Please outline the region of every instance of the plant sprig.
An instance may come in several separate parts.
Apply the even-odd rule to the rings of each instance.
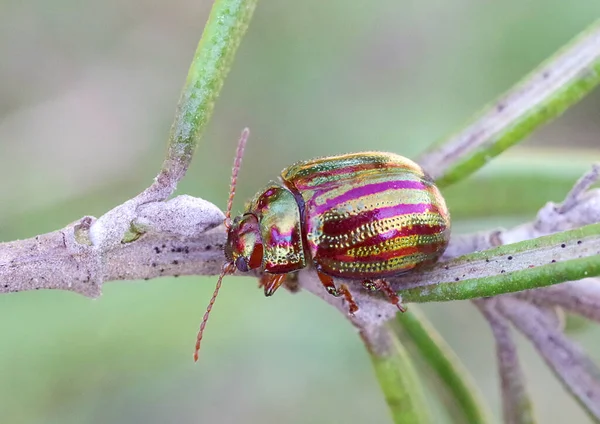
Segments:
[[[483,166],[496,156],[524,139],[539,127],[551,121],[592,91],[600,82],[600,22],[599,20],[543,64],[498,100],[485,109],[460,131],[455,135],[434,145],[417,160],[432,175],[440,187],[445,187],[465,178]]]

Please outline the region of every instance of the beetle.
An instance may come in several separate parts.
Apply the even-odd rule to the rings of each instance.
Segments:
[[[383,292],[392,303],[404,312],[401,301],[386,279],[435,262],[446,249],[450,236],[450,216],[444,199],[432,180],[418,164],[400,155],[383,152],[360,152],[298,162],[282,170],[279,181],[269,183],[247,203],[244,213],[231,220],[231,211],[237,178],[249,132],[246,128],[240,137],[232,174],[230,192],[225,221],[227,239],[224,249],[226,260],[213,295],[206,311],[198,334],[194,359],[197,360],[203,331],[221,285],[223,277],[236,271],[246,272],[258,269],[262,270],[260,284],[266,296],[271,296],[284,282],[287,276],[308,266],[314,267],[321,282],[329,294],[344,297],[351,315],[359,310],[346,284],[335,285],[334,279],[355,280],[368,290]]]

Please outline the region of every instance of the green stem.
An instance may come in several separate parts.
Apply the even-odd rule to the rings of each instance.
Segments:
[[[201,39],[195,52],[179,102],[169,139],[167,156],[163,164],[161,172],[155,185],[166,187],[172,191],[177,183],[184,175],[190,163],[196,147],[209,122],[216,101],[232,63],[237,49],[248,26],[258,0],[215,0]]]
[[[481,252],[472,253],[438,265],[430,271],[398,279],[402,284],[410,286],[411,281],[431,281],[435,284],[405,289],[398,292],[405,302],[428,302],[473,299],[521,291],[600,275],[600,224],[592,224],[577,229],[499,247]]]
[[[535,214],[546,202],[562,200],[573,186],[573,182],[590,169],[590,161],[600,161],[600,153],[567,151],[562,149],[553,151],[544,150],[526,151],[519,149],[519,155],[508,153],[502,155],[472,177],[446,188],[443,193],[455,222],[477,218],[487,219],[495,217],[519,217]],[[473,196],[473,193],[487,193],[494,193],[494,196]]]
[[[395,424],[425,424],[431,422],[420,379],[408,353],[389,324],[375,329],[367,336],[363,330],[362,336],[369,351],[376,375],[392,415]]]
[[[425,361],[436,374],[444,385],[451,397],[451,406],[461,414],[457,422],[477,424],[482,424],[491,422],[489,413],[479,394],[478,390],[468,371],[441,336],[434,328],[422,312],[414,305],[405,314],[398,314],[396,324],[401,328],[401,332],[407,336],[416,348],[421,359]]]
[[[597,22],[576,39],[543,64],[499,100],[487,108],[459,133],[449,139],[437,144],[422,156],[418,161],[436,180],[442,188],[465,178],[483,166],[491,159],[522,140],[539,127],[555,118],[581,99],[600,83],[600,22]]]

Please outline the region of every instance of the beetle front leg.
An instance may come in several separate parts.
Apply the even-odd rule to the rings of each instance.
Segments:
[[[345,300],[349,306],[349,313],[353,314],[359,310],[358,306],[354,300],[353,297],[348,288],[345,284],[341,284],[339,289],[337,289],[333,280],[329,275],[324,274],[320,272],[317,272],[319,278],[323,286],[324,286],[328,293],[336,297],[343,296]]]
[[[330,276],[317,271],[318,276],[322,284],[330,295],[332,295],[336,297],[337,297],[341,296],[337,289],[332,278]]]
[[[378,290],[382,292],[387,296],[389,301],[393,304],[402,312],[406,312],[406,307],[402,304],[401,299],[392,288],[388,282],[382,279],[375,280],[363,280],[362,284],[364,288],[370,291]]]
[[[265,296],[271,296],[283,283],[287,274],[271,274],[265,272],[261,277],[259,281],[259,288],[263,286],[264,290]]]
[[[282,286],[292,293],[296,293],[300,291],[300,286],[298,281],[298,277],[297,273],[289,273],[284,275],[286,276],[280,286]],[[266,285],[260,278],[258,286],[260,288],[262,288]],[[266,279],[269,280],[271,279]]]

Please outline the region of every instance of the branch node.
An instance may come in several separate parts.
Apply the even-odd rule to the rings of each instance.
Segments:
[[[578,205],[581,201],[584,194],[589,190],[591,186],[598,182],[600,178],[600,163],[594,163],[591,170],[582,176],[575,184],[562,203],[556,207],[556,212],[560,214],[565,214]]]

